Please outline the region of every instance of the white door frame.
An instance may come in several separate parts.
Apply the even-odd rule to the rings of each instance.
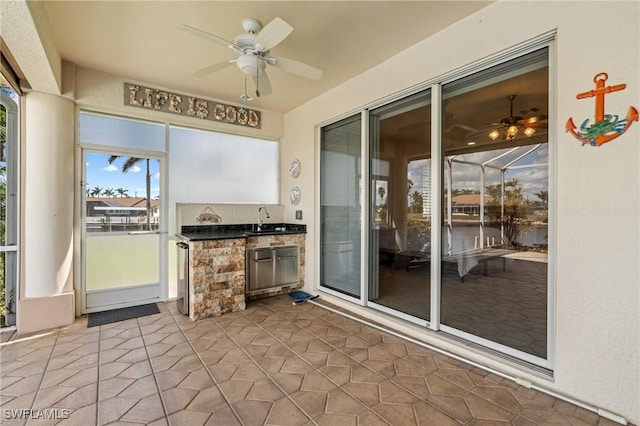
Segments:
[[[167,291],[166,272],[162,266],[166,264],[167,250],[167,224],[165,200],[165,174],[166,169],[164,153],[108,146],[88,145],[79,146],[80,168],[79,172],[81,177],[80,186],[79,202],[80,260],[80,283],[77,295],[80,299],[76,304],[78,313],[82,314],[117,308],[137,305],[165,300]],[[112,295],[115,302],[88,308],[86,284],[86,261],[87,233],[85,224],[86,216],[86,156],[88,152],[109,155],[116,155],[132,157],[148,158],[159,161],[161,177],[160,181],[159,228],[154,231],[148,231],[136,232],[135,235],[158,235],[158,284],[150,286],[133,286],[118,290],[110,290],[111,295],[105,293],[98,297],[108,300]],[[127,232],[111,234],[126,237],[133,234]]]

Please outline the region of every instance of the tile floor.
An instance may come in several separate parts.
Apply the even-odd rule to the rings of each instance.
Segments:
[[[244,311],[195,322],[177,314],[173,303],[160,304],[160,314],[92,328],[86,328],[86,317],[79,318],[75,324],[35,335],[18,337],[0,347],[0,422],[10,425],[17,424],[105,425],[109,424],[196,425],[445,425],[468,424],[481,425],[512,424],[607,425],[612,423],[588,411],[510,382],[310,303],[294,306],[285,295],[253,302]]]

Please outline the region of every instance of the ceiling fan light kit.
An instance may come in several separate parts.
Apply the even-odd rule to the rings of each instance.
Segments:
[[[505,140],[510,141],[516,138],[521,128],[525,136],[531,137],[536,133],[536,129],[531,126],[546,127],[546,124],[539,122],[546,119],[547,115],[540,115],[529,117],[525,119],[522,116],[513,116],[513,102],[516,96],[515,94],[507,96],[507,99],[510,103],[510,113],[509,117],[502,118],[499,123],[493,123],[497,126],[502,126],[502,129],[494,129],[489,132],[488,135],[494,141],[499,138],[502,133]],[[529,111],[537,111],[537,108],[533,108]]]
[[[256,77],[264,71],[266,67],[266,62],[262,61],[255,55],[250,54],[246,54],[237,58],[236,64],[243,74],[252,77]]]
[[[181,30],[224,46],[230,49],[235,53],[236,57],[216,64],[210,65],[193,74],[197,77],[202,77],[221,70],[234,63],[245,77],[252,77],[256,88],[256,96],[267,95],[272,92],[270,81],[266,71],[267,65],[279,68],[286,72],[292,73],[307,78],[317,80],[322,77],[322,71],[309,65],[291,59],[269,56],[270,50],[281,42],[291,34],[294,28],[281,18],[277,17],[263,28],[258,20],[249,18],[242,21],[242,26],[246,33],[237,35],[232,42],[218,36],[185,24],[177,27]],[[245,102],[252,99],[246,93],[246,87],[245,92],[241,97]]]

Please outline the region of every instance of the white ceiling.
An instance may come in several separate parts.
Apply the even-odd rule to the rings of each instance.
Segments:
[[[267,69],[273,90],[272,94],[255,99],[249,103],[254,108],[284,113],[350,79],[403,50],[491,3],[486,1],[206,1],[55,1],[47,0],[46,5],[55,44],[63,59],[84,67],[109,73],[152,86],[203,97],[241,103],[240,97],[244,92],[244,77],[235,65],[201,79],[191,75],[200,68],[235,57],[232,50],[176,29],[181,24],[187,24],[230,40],[243,31],[241,23],[244,18],[255,18],[265,25],[276,17],[282,18],[294,28],[290,36],[271,50],[271,56],[290,58],[310,65],[325,71],[321,80],[309,80],[271,67]],[[248,81],[248,91],[253,94],[253,83]]]

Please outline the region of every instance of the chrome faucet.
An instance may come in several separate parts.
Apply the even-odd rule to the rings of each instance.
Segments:
[[[261,210],[265,210],[267,220],[270,216],[265,206],[260,206],[258,210],[258,215],[257,230],[260,231],[262,230],[262,227]]]

